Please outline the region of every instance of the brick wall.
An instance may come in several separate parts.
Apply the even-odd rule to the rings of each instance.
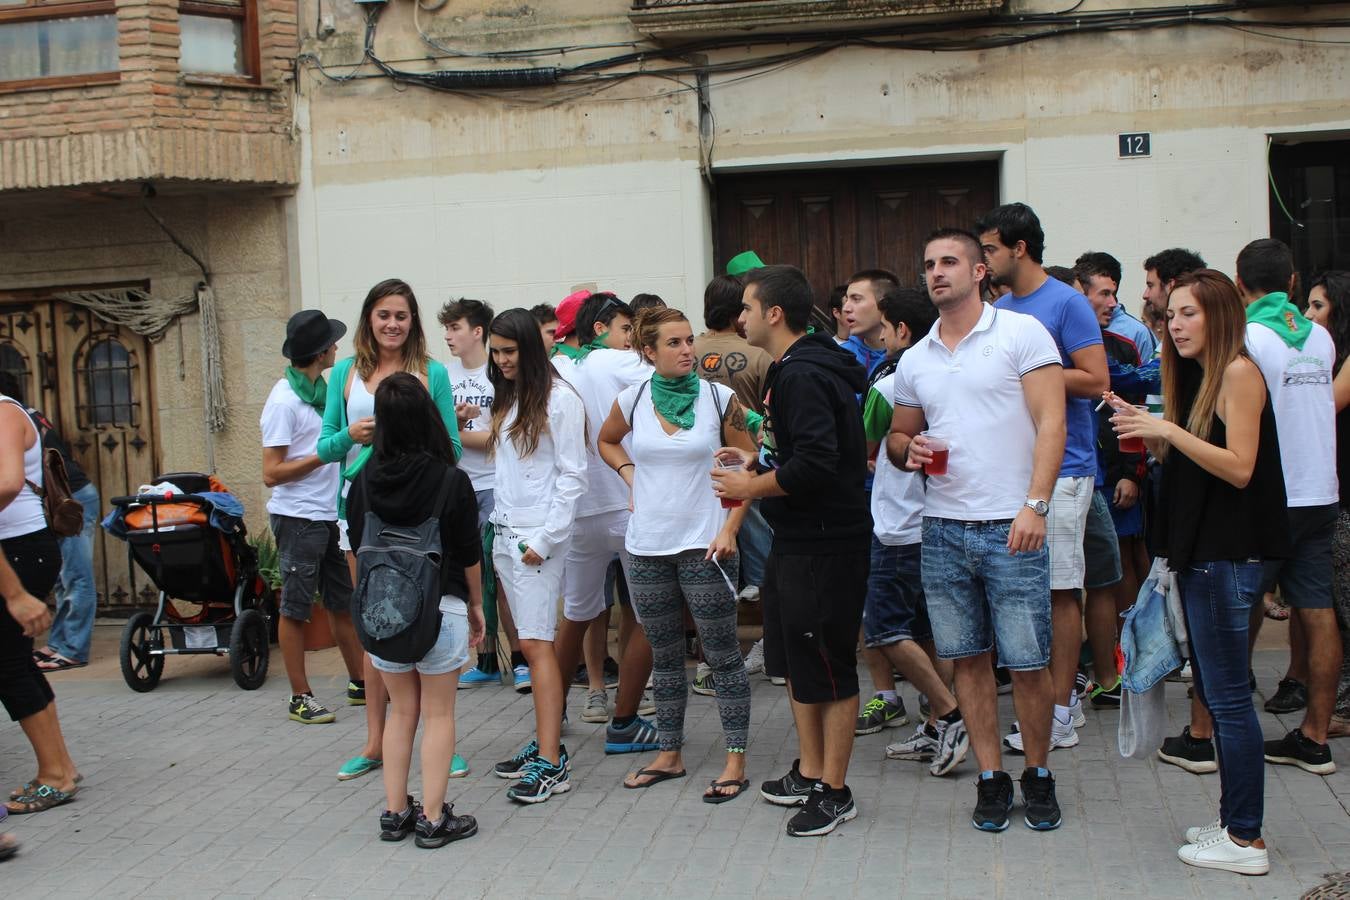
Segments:
[[[260,84],[246,86],[211,83],[209,77],[185,76],[179,70],[179,16],[177,0],[117,0],[120,82],[38,90],[7,90],[0,82],[0,191],[162,178],[234,182],[292,184],[297,181],[298,147],[291,135],[291,69],[297,46],[297,0],[258,0]]]

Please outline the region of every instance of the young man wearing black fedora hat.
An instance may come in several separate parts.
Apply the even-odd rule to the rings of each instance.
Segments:
[[[273,490],[267,506],[277,549],[282,584],[280,604],[279,640],[292,692],[288,706],[289,718],[307,725],[333,722],[336,716],[313,697],[305,672],[303,624],[309,619],[316,590],[320,591],[337,642],[353,683],[362,686],[362,653],[348,613],[353,588],[345,555],[338,547],[337,506],[339,472],[337,464],[323,464],[316,453],[327,389],[322,373],[334,364],[337,342],[346,333],[346,326],[316,310],[303,310],[290,318],[282,353],[289,361],[284,377],[275,384],[261,414],[264,484]]]

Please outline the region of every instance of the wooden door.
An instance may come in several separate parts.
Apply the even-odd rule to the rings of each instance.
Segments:
[[[101,319],[86,309],[54,300],[0,304],[0,367],[17,375],[30,404],[42,410],[55,425],[76,459],[100,491],[100,515],[109,511],[109,498],[132,493],[156,474],[158,458],[149,341]],[[129,567],[123,543],[106,537],[100,528],[95,536],[95,571],[101,607],[123,608],[152,602],[149,580]]]
[[[976,218],[998,204],[998,164],[993,160],[973,163],[795,171],[718,177],[717,186],[714,258],[717,271],[723,271],[728,258],[750,248],[768,263],[786,263],[802,268],[815,291],[817,306],[827,306],[830,289],[861,269],[878,267],[894,271],[905,285],[922,286],[922,239],[937,228],[951,226],[970,228]]]

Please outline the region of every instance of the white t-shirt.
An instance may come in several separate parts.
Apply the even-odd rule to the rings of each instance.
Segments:
[[[714,455],[721,445],[721,432],[712,391],[716,390],[724,414],[736,393],[726,386],[701,380],[693,427],[667,434],[656,414],[650,387],[645,382],[622,390],[617,399],[622,414],[633,428],[630,454],[634,463],[633,513],[626,528],[625,549],[631,554],[645,556],[666,556],[693,549],[707,549],[725,523],[728,513],[712,490]]]
[[[546,558],[570,537],[578,502],[587,490],[586,443],[584,439],[585,412],[582,401],[568,383],[556,382],[551,393],[548,406],[548,427],[541,435],[534,453],[521,458],[508,432],[516,417],[516,409],[508,410],[502,423],[501,436],[494,453],[495,477],[494,507],[489,521],[526,534],[528,546]]]
[[[900,469],[890,463],[883,442],[877,455],[870,503],[874,533],[880,543],[887,546],[903,546],[922,542],[921,527],[924,510],[924,485],[921,473]],[[879,380],[870,388],[886,398],[893,398],[896,374],[892,373]]]
[[[1340,502],[1336,462],[1336,413],[1332,382],[1332,367],[1335,357],[1334,343],[1325,328],[1315,323],[1302,349],[1289,346],[1269,327],[1254,322],[1246,327],[1246,347],[1264,376],[1276,420],[1287,497],[1288,507],[1307,507],[1331,505]]]
[[[490,430],[494,388],[487,374],[488,364],[468,370],[458,358],[452,358],[445,364],[452,389],[454,403],[471,403],[481,409],[479,417],[464,424],[461,430],[467,432],[485,432]],[[485,452],[464,446],[458,465],[469,477],[475,492],[493,489],[495,482],[494,465]]]
[[[576,388],[584,403],[589,427],[588,455],[589,487],[577,507],[577,517],[585,517],[625,509],[628,505],[628,489],[622,478],[601,459],[598,452],[598,437],[615,400],[624,389],[642,382],[651,377],[653,369],[641,359],[635,351],[606,349],[592,350],[582,361],[574,362],[565,376]]]
[[[1026,403],[1021,376],[1048,365],[1062,365],[1058,348],[1046,329],[1034,317],[986,305],[975,328],[950,352],[940,339],[941,321],[902,357],[896,374],[894,400],[897,405],[923,409],[930,432],[949,441],[948,473],[927,478],[924,515],[962,521],[992,521],[1013,519],[1025,503],[1032,473],[1036,428]]]
[[[322,418],[316,410],[297,396],[284,377],[274,385],[263,408],[260,423],[263,448],[286,447],[285,460],[289,462],[314,455],[322,428]],[[338,485],[340,473],[338,464],[326,464],[320,466],[305,477],[273,488],[267,507],[269,513],[317,521],[336,521]]]

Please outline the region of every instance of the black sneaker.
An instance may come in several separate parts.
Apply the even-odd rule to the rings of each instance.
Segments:
[[[1249,692],[1256,693],[1258,686],[1257,681],[1253,670],[1249,668]]]
[[[1046,768],[1027,768],[1023,773],[1020,779],[1024,805],[1024,823],[1032,830],[1045,831],[1057,829],[1061,823],[1061,812],[1056,798],[1054,777]]]
[[[527,766],[531,761],[537,758],[539,749],[537,741],[531,740],[514,756],[510,759],[496,764],[493,770],[498,777],[509,779],[516,779],[522,777]]]
[[[1079,696],[1086,696],[1089,692],[1092,685],[1091,680],[1081,666],[1077,671],[1075,677],[1075,693]]]
[[[570,784],[565,747],[560,747],[560,761],[556,765],[539,756],[535,756],[526,766],[518,783],[507,791],[507,797],[514,801],[530,804],[545,802],[553,795],[564,793],[570,790]]]
[[[1002,695],[1011,693],[1012,689],[1012,676],[1008,669],[997,666],[994,670],[997,694]]]
[[[1001,832],[1007,829],[1009,822],[1008,816],[1013,804],[1013,785],[1011,777],[1005,771],[995,771],[987,778],[981,776],[977,781],[977,801],[972,817],[972,824],[976,829],[992,832]]]
[[[424,814],[419,816],[416,823],[415,843],[417,847],[432,849],[441,847],[451,842],[473,836],[478,830],[476,819],[472,816],[457,816],[453,814],[453,805],[443,804],[442,814],[435,822],[428,820]]]
[[[1276,694],[1265,702],[1264,709],[1268,712],[1276,714],[1284,714],[1296,712],[1302,710],[1306,707],[1308,699],[1306,685],[1294,679],[1284,679],[1279,682]]]
[[[1188,725],[1179,736],[1166,738],[1158,751],[1158,757],[1163,761],[1177,766],[1195,774],[1204,774],[1218,771],[1215,748],[1212,739],[1196,739],[1191,736]]]
[[[407,798],[407,806],[404,810],[397,812],[386,810],[380,815],[380,839],[384,841],[396,842],[404,839],[415,830],[418,818],[421,812],[421,807],[413,801],[410,794]]]
[[[603,677],[605,685],[607,689],[614,689],[618,687],[619,683],[619,666],[616,660],[610,656],[606,656],[603,665]]]
[[[813,786],[802,809],[787,822],[786,833],[791,836],[820,836],[830,833],[840,824],[856,817],[857,811],[850,789],[846,785],[840,789],[829,788],[822,782],[816,781]]]
[[[790,771],[779,779],[763,782],[760,791],[762,797],[772,804],[782,806],[795,806],[805,804],[809,793],[818,780],[807,778],[800,773],[798,760],[794,760]]]
[[[305,724],[323,724],[335,722],[335,714],[319,703],[311,694],[298,694],[291,696],[288,706],[288,715],[290,719]]]
[[[1094,687],[1090,695],[1091,706],[1095,709],[1119,709],[1121,701],[1122,679],[1118,676],[1112,686],[1108,688],[1098,685]]]
[[[1300,728],[1295,728],[1281,739],[1265,742],[1264,749],[1265,761],[1274,764],[1293,765],[1313,774],[1328,775],[1336,772],[1336,767],[1331,755],[1329,745],[1325,743],[1319,744],[1304,736]]]
[[[349,679],[346,696],[347,704],[354,706],[362,706],[366,705],[366,694],[364,682],[357,682]]]

